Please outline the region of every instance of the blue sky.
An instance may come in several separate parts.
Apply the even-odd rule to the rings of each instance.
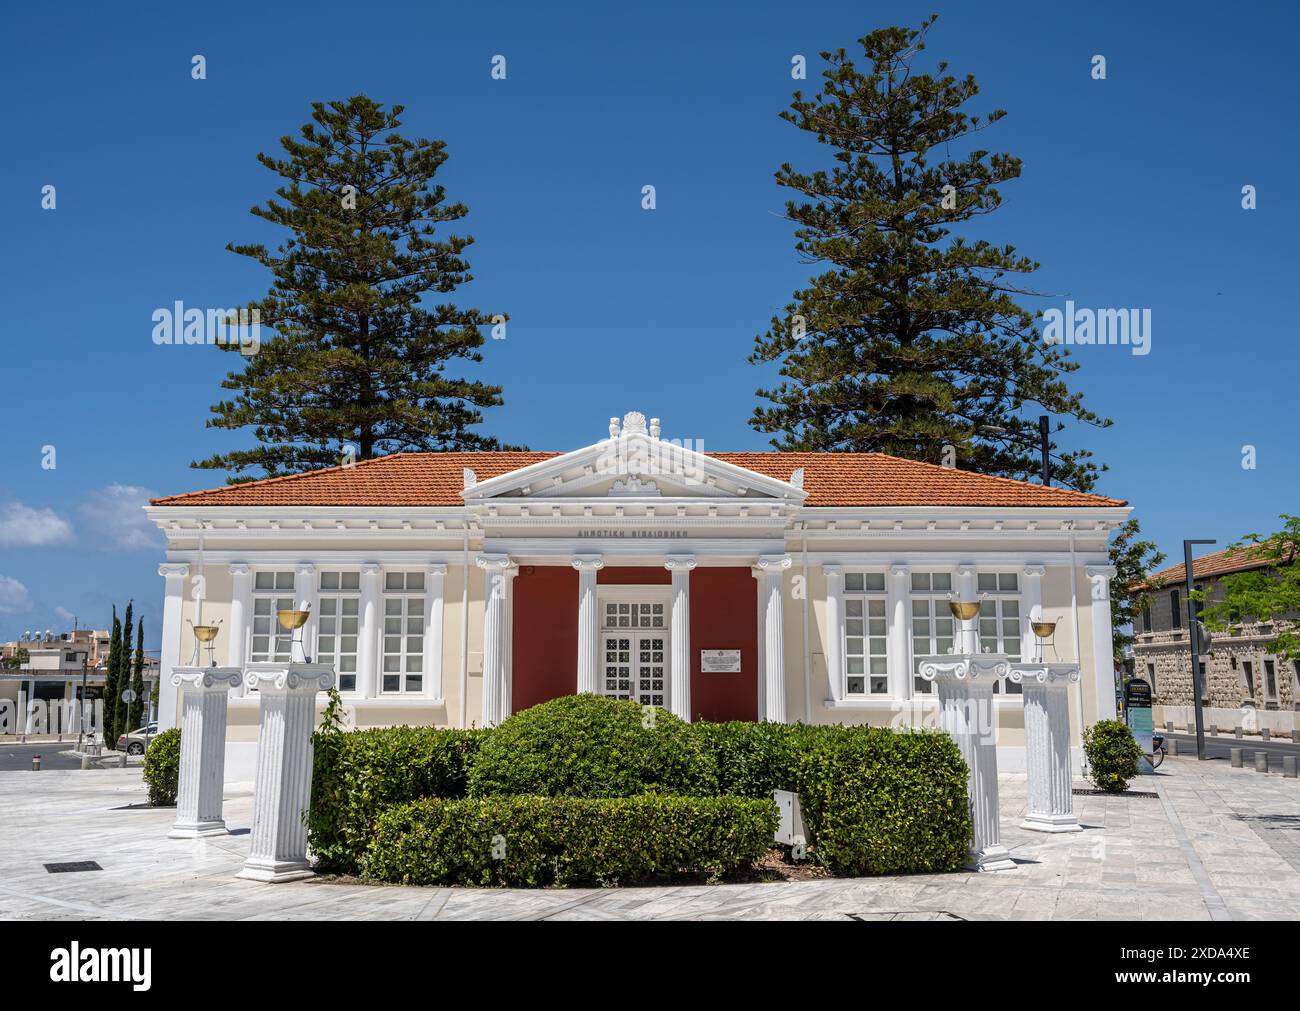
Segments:
[[[486,431],[540,449],[571,449],[602,437],[609,417],[635,409],[663,418],[665,435],[702,439],[708,449],[764,449],[766,439],[745,423],[771,373],[746,363],[753,338],[812,271],[795,258],[775,168],[825,164],[817,144],[778,118],[795,87],[816,90],[820,53],[887,24],[916,24],[938,4],[443,4],[411,4],[27,5],[0,15],[0,78],[9,97],[0,260],[5,295],[0,503],[0,639],[28,629],[105,623],[110,602],[135,596],[155,644],[161,607],[160,544],[135,507],[144,496],[221,484],[222,476],[187,464],[244,441],[240,435],[203,428],[228,360],[210,350],[153,345],[151,312],[179,300],[196,307],[237,305],[266,291],[264,269],[223,249],[227,242],[278,240],[248,209],[271,194],[273,179],[254,159],[309,118],[309,103],[357,93],[406,106],[405,132],[444,139],[451,157],[438,178],[468,208],[474,281],[456,296],[465,304],[512,315],[507,341],[489,342],[479,376],[505,385],[506,407],[489,412]],[[977,77],[983,90],[970,108],[1009,111],[982,144],[1023,158],[1023,178],[1004,187],[1005,206],[979,229],[1043,263],[1032,283],[1056,298],[1027,304],[1151,308],[1152,353],[1139,357],[1120,347],[1077,347],[1074,385],[1114,428],[1065,432],[1064,445],[1089,445],[1110,468],[1098,490],[1133,501],[1144,527],[1175,560],[1185,535],[1232,539],[1296,510],[1294,169],[1300,158],[1294,123],[1296,12],[1291,4],[965,3],[943,7],[927,53]],[[809,58],[809,81],[790,80],[793,55]],[[507,80],[490,79],[493,55],[507,57]],[[656,186],[657,209],[641,210],[641,186]],[[1241,209],[1242,186],[1257,187],[1258,209]],[[206,57],[207,80],[190,78],[192,55]],[[1107,80],[1091,79],[1093,54],[1106,56]],[[57,209],[40,208],[44,185],[57,187]],[[1257,469],[1242,469],[1242,446],[1256,447]],[[46,445],[57,448],[56,469],[41,467]]]

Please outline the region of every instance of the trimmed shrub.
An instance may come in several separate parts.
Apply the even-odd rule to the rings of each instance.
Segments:
[[[145,753],[143,767],[143,777],[148,788],[148,801],[151,806],[175,806],[179,783],[180,749],[181,732],[177,727],[163,731],[152,739]]]
[[[496,796],[455,800],[428,799],[392,809],[378,818],[369,850],[362,861],[363,875],[373,879],[419,885],[523,886],[574,885],[625,885],[683,874],[715,880],[751,867],[770,845],[779,818],[772,800],[645,795],[633,797],[601,799],[529,796]]]
[[[371,835],[374,822],[385,809],[420,798],[464,796],[469,765],[488,731],[401,727],[344,732],[324,732],[315,734],[311,806],[307,819],[310,846],[322,869],[354,873]]]
[[[1089,776],[1098,789],[1113,793],[1123,792],[1131,780],[1139,775],[1139,761],[1144,755],[1128,726],[1120,720],[1101,720],[1085,729],[1083,737],[1083,746],[1089,769]]]
[[[708,745],[716,761],[723,790],[747,797],[768,797],[774,788],[799,792],[810,855],[835,874],[847,876],[949,871],[959,869],[966,860],[972,832],[967,793],[968,770],[953,740],[945,734],[930,732],[896,732],[886,728],[825,725],[728,723],[691,725],[693,730]]]
[[[628,797],[647,793],[709,796],[718,794],[717,766],[710,752],[685,722],[662,709],[653,710],[652,724],[640,704],[591,694],[560,697],[513,715],[488,733],[473,764],[469,778],[469,796],[526,795],[599,798]]]

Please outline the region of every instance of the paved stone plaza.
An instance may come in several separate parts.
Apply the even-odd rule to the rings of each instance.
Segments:
[[[1133,789],[1161,795],[1109,797],[1076,793],[1075,804],[1084,832],[1046,836],[1017,828],[1025,807],[1025,779],[1013,773],[1001,777],[1003,839],[1018,867],[1004,872],[708,886],[527,891],[388,887],[314,881],[267,885],[235,878],[248,852],[251,792],[237,786],[228,790],[224,815],[233,835],[212,840],[172,840],[165,837],[176,815],[173,809],[148,809],[138,769],[0,773],[0,917],[11,919],[242,919],[637,919],[648,918],[827,919],[1300,919],[1300,780],[1229,768],[1227,762],[1174,758]],[[48,874],[44,863],[97,860],[102,871]]]

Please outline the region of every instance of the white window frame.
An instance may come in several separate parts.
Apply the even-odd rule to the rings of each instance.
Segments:
[[[604,687],[605,644],[606,636],[617,635],[632,638],[645,635],[663,639],[665,672],[662,708],[671,711],[671,658],[672,654],[671,627],[672,587],[668,584],[639,585],[635,584],[601,585],[597,584],[598,627],[596,631],[598,647],[600,692],[606,694]],[[607,605],[638,604],[662,605],[662,625],[644,626],[609,626],[606,620]],[[631,666],[636,669],[638,662],[635,646],[632,651],[634,656]],[[640,692],[631,692],[634,699]]]
[[[317,575],[317,601],[315,657],[320,662],[332,664],[335,669],[341,695],[355,696],[360,688],[361,651],[363,646],[361,631],[361,581],[359,569],[345,567],[320,568]],[[356,621],[355,646],[353,651],[342,650],[343,623],[348,617]],[[335,632],[322,631],[321,624],[331,617],[335,623]],[[344,601],[356,602],[356,614],[344,614]],[[323,642],[327,637],[336,639],[331,650],[323,649]],[[344,657],[352,659],[352,671],[342,670]],[[332,577],[337,577],[337,586],[328,587],[324,585]],[[352,688],[344,687],[344,677],[352,678]],[[328,615],[326,601],[330,601],[334,613]],[[355,576],[355,586],[344,586],[344,582],[352,582]]]
[[[890,658],[888,575],[884,570],[854,568],[844,570],[841,603],[843,612],[841,640],[839,644],[846,698],[882,698],[891,695]],[[882,629],[877,635],[872,631],[871,624],[879,620]],[[861,690],[853,690],[852,680],[862,679]],[[878,605],[879,615],[870,614],[874,605]],[[861,646],[855,650],[851,645],[856,640]],[[873,682],[884,683],[877,691]],[[860,666],[861,670],[853,670],[853,666]],[[861,588],[854,586],[860,582]]]
[[[908,669],[912,679],[914,695],[931,696],[935,694],[934,684],[921,678],[916,669],[921,655],[942,655],[948,651],[941,644],[946,638],[949,648],[956,648],[960,627],[948,608],[950,596],[956,589],[956,576],[952,567],[913,565],[908,577],[907,613],[908,617]],[[918,652],[916,629],[917,616],[915,605],[922,601],[927,602],[927,613],[924,619],[929,627],[927,635],[927,649]],[[948,577],[948,589],[934,590],[933,577],[937,575]],[[937,626],[942,621],[949,622],[952,630],[951,637],[939,636]],[[917,590],[915,586],[917,577],[929,576],[930,588]]]
[[[252,579],[251,610],[248,626],[247,655],[251,663],[288,663],[291,659],[291,641],[289,636],[279,625],[276,612],[282,609],[294,609],[296,605],[294,569],[268,566],[254,570]],[[269,575],[273,584],[279,584],[279,577],[287,577],[287,586],[274,585],[271,589],[257,587],[258,581]],[[264,635],[268,638],[267,650],[259,651],[255,649],[257,639]],[[269,613],[259,614],[259,603],[267,603]],[[258,633],[259,623],[264,623],[266,633]],[[285,647],[282,652],[276,648],[281,644]]]
[[[985,569],[976,572],[976,591],[981,610],[975,620],[978,647],[982,653],[987,643],[984,622],[991,620],[996,623],[991,652],[1006,655],[1017,661],[1022,661],[1025,613],[1023,598],[1023,586],[1020,572],[1012,569]],[[994,683],[994,694],[1006,697],[1023,695],[1022,685],[1006,679]],[[1007,618],[1005,605],[1009,602],[1015,604],[1015,618]],[[1009,634],[1006,624],[1014,620],[1014,632]],[[990,608],[994,611],[991,619],[985,612]]]
[[[381,626],[378,645],[378,692],[380,696],[420,696],[426,693],[428,672],[424,670],[425,640],[429,630],[425,627],[425,609],[429,578],[425,570],[394,567],[384,570],[380,611]],[[393,620],[400,620],[401,627],[396,634],[390,633],[389,626]],[[386,688],[386,678],[397,677],[398,688]],[[399,603],[400,615],[390,614],[390,603]],[[389,585],[395,577],[401,577],[403,585],[400,589]],[[418,633],[411,633],[411,619],[418,619]],[[412,588],[412,577],[418,577],[419,588]],[[408,680],[418,678],[418,686],[412,688]],[[391,648],[394,639],[398,640],[396,653]],[[390,660],[395,663],[397,669],[389,671]],[[413,648],[412,638],[418,640]]]

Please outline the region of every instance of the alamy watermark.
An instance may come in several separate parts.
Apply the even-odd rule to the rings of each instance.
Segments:
[[[155,345],[212,345],[235,346],[246,356],[256,355],[261,347],[260,312],[256,307],[235,309],[211,308],[207,309],[187,308],[179,299],[170,307],[161,307],[153,311],[151,318],[155,325],[152,332],[152,340]]]
[[[1064,309],[1050,308],[1043,311],[1042,340],[1049,345],[1114,345],[1129,346],[1133,356],[1144,356],[1150,353],[1152,337],[1152,310],[1148,308],[1076,308],[1074,301],[1066,300]]]

